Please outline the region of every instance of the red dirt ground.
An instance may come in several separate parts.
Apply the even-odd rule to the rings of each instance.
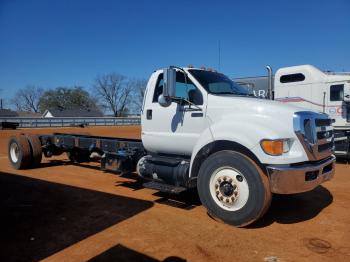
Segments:
[[[138,138],[140,134],[140,127],[90,127],[78,128],[0,130],[0,184],[2,188],[0,194],[1,219],[0,217],[0,261],[35,261],[39,260],[56,261],[240,261],[350,261],[350,165],[338,162],[335,178],[310,192],[301,194],[285,196],[274,196],[271,208],[261,220],[246,228],[236,228],[217,222],[210,218],[194,193],[187,193],[177,196],[168,195],[144,188],[134,174],[122,176],[98,170],[97,164],[72,165],[62,156],[51,159],[46,159],[40,168],[28,170],[14,170],[9,164],[7,157],[7,140],[11,135],[21,132],[42,134],[55,132],[86,133],[97,135]]]

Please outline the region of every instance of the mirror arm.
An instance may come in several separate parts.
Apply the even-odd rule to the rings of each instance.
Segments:
[[[201,108],[192,102],[184,98],[182,98],[180,99],[188,104],[190,109],[191,109],[191,105],[192,106],[197,109],[201,111],[202,111],[202,108]]]

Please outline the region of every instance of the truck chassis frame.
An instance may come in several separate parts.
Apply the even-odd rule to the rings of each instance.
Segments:
[[[50,157],[54,155],[60,155],[66,152],[69,158],[72,162],[88,162],[92,160],[100,160],[101,164],[101,169],[106,170],[110,170],[116,172],[129,172],[134,171],[138,160],[146,154],[140,139],[132,139],[109,137],[103,137],[87,135],[75,134],[55,133],[51,135],[40,135],[39,137],[42,147],[42,151],[46,157]]]

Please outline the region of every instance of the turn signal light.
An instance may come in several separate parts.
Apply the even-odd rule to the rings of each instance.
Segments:
[[[289,150],[289,139],[278,139],[276,140],[262,140],[261,143],[260,142],[262,148],[265,153],[270,155],[277,156],[284,154],[282,153],[287,153]]]

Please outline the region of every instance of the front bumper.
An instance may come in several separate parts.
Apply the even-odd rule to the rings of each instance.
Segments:
[[[334,176],[335,170],[335,156],[331,155],[333,156],[321,161],[294,166],[289,165],[287,166],[279,166],[275,165],[267,166],[269,180],[271,192],[281,194],[288,194],[299,193],[309,191],[313,189],[325,181],[329,180]]]

